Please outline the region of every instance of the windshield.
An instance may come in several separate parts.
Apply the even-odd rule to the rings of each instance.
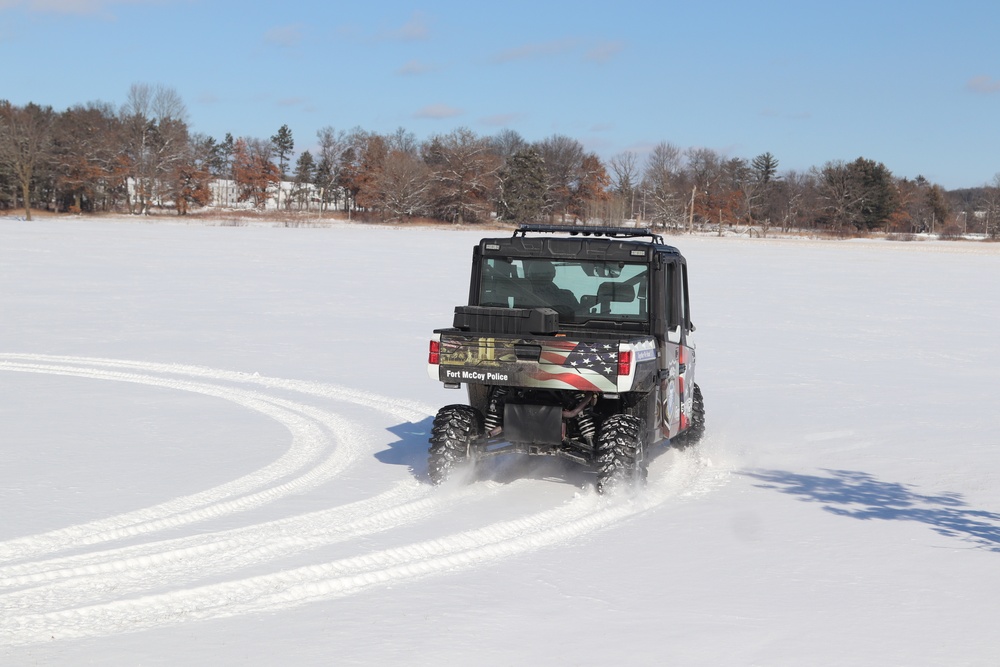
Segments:
[[[607,261],[489,258],[484,261],[479,305],[521,308],[549,307],[557,311],[562,322],[580,323],[592,320],[605,320],[647,322],[648,268],[646,264]]]

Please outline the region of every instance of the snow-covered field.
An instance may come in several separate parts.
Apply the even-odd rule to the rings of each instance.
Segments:
[[[427,334],[450,322],[453,305],[465,302],[470,251],[480,232],[341,226],[329,228],[223,227],[114,220],[5,220],[0,227],[0,665],[406,664],[411,665],[996,665],[1000,654],[995,614],[1000,598],[1000,295],[1000,246],[980,243],[823,242],[672,237],[687,256],[709,435],[694,451],[666,452],[653,462],[648,488],[635,497],[599,498],[585,472],[557,461],[503,461],[489,469],[486,481],[433,488],[424,479],[429,415],[464,396],[426,379]]]

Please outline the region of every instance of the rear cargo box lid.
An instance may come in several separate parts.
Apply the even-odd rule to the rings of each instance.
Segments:
[[[540,335],[552,335],[558,330],[558,315],[555,310],[548,308],[515,308],[468,306],[456,306],[453,326],[462,331],[483,333],[525,335],[529,334]]]

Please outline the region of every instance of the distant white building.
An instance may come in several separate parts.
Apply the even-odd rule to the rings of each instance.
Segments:
[[[272,189],[265,204],[265,210],[274,210],[288,207],[291,200],[290,208],[297,210],[304,208],[315,208],[319,206],[321,199],[321,190],[312,184],[306,184],[302,187],[309,193],[306,201],[301,204],[295,196],[296,183],[289,181],[282,181],[278,187]],[[239,202],[239,189],[235,181],[228,179],[217,179],[209,183],[209,188],[212,194],[211,206],[227,208],[248,209],[253,208],[252,202],[248,201]]]

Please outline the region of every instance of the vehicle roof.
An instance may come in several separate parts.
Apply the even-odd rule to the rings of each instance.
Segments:
[[[565,259],[640,261],[650,261],[654,254],[667,254],[682,257],[678,248],[664,244],[662,236],[643,228],[544,225],[521,225],[512,236],[504,238],[485,238],[480,241],[480,250],[484,256],[513,255],[525,257],[547,257]]]

